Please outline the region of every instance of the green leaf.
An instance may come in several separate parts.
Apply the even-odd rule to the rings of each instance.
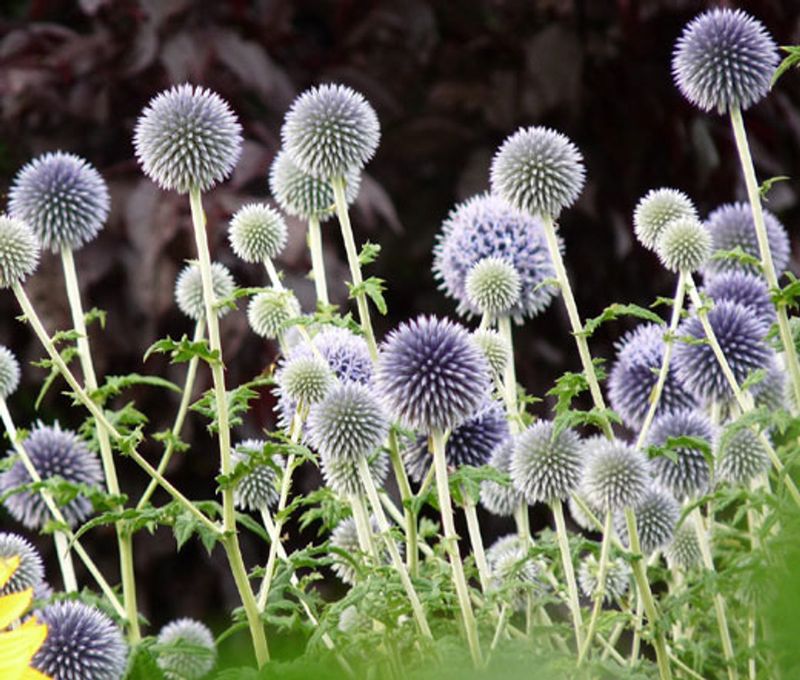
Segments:
[[[148,386],[164,388],[179,394],[182,392],[181,388],[172,382],[157,376],[147,376],[136,373],[129,373],[131,374],[117,376],[113,375],[107,376],[103,385],[91,393],[91,398],[102,405],[110,398],[118,395],[123,391],[135,386]]]
[[[217,350],[212,351],[207,340],[192,341],[185,334],[178,342],[169,337],[158,340],[149,347],[144,356],[143,361],[147,361],[151,354],[158,353],[169,354],[171,363],[182,363],[190,361],[193,357],[197,357],[212,366],[221,365],[220,355]]]
[[[790,282],[784,287],[778,290],[773,290],[771,295],[773,303],[778,307],[783,307],[791,309],[800,307],[799,298],[800,300],[800,281],[790,272],[786,272]]]
[[[375,261],[381,251],[381,246],[378,244],[374,244],[368,241],[363,244],[360,252],[358,256],[358,260],[361,266],[365,266]]]
[[[759,193],[760,197],[764,200],[768,200],[766,197],[768,193],[776,183],[790,180],[790,177],[781,175],[782,176],[775,176],[767,179],[762,182],[759,188]]]
[[[685,435],[677,437],[668,437],[666,441],[663,445],[651,445],[646,448],[646,452],[649,458],[665,457],[677,464],[682,450],[688,449],[697,450],[701,452],[708,463],[713,465],[713,454],[710,442],[702,438],[694,436]]]
[[[106,326],[107,314],[105,310],[94,307],[84,314],[84,322],[87,327],[91,326],[92,323],[99,322],[100,327],[104,330]]]
[[[648,309],[632,303],[628,304],[613,303],[604,309],[600,315],[594,318],[587,320],[584,325],[583,336],[589,338],[603,323],[623,317],[630,316],[660,324],[664,324],[663,319],[657,314]]]
[[[778,80],[781,77],[792,68],[800,66],[800,46],[781,46],[781,50],[787,53],[787,55],[780,64],[773,75],[771,82],[771,87],[773,87]]]
[[[249,411],[250,402],[259,397],[260,393],[255,389],[263,387],[274,385],[274,379],[270,377],[260,377],[226,392],[229,421],[230,428],[242,424],[242,416]],[[203,394],[195,403],[191,405],[190,409],[203,415],[210,420],[208,430],[213,433],[218,431],[218,424],[216,398],[213,388]]]
[[[718,250],[713,253],[711,257],[712,260],[730,260],[742,265],[754,267],[761,271],[762,264],[760,259],[744,251],[740,246],[730,250]]]
[[[492,481],[505,486],[510,485],[510,478],[507,473],[502,473],[492,466],[486,465],[479,467],[464,465],[449,475],[449,482],[453,499],[457,504],[464,506],[467,499],[474,504],[478,502],[480,497],[480,486],[483,481]]]
[[[377,277],[370,277],[357,286],[348,283],[349,293],[350,299],[355,299],[363,294],[369,297],[373,302],[380,314],[386,315],[388,310],[383,293],[386,290],[384,285],[385,281]]]

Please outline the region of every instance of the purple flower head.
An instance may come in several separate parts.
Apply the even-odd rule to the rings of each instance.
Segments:
[[[647,555],[667,545],[671,540],[680,515],[680,505],[670,493],[653,487],[647,490],[640,501],[634,508],[634,512],[642,553]],[[620,513],[615,516],[615,528],[622,541],[628,546],[629,542],[627,527],[624,515]]]
[[[271,464],[258,462],[242,477],[238,481],[234,490],[234,500],[236,507],[245,510],[252,510],[259,511],[265,508],[273,507],[277,504],[279,497],[279,470],[283,468],[284,462],[281,456],[275,455],[270,460]],[[262,453],[267,443],[263,440],[249,439],[236,444],[232,454],[232,461],[235,466],[241,463],[250,464],[253,457]]]
[[[480,489],[480,500],[484,508],[494,515],[505,517],[511,517],[524,499],[513,483],[503,484],[492,481],[482,481]],[[514,446],[514,440],[508,437],[492,451],[489,464],[501,473],[510,474],[510,469]]]
[[[367,492],[362,482],[358,462],[355,460],[322,452],[319,457],[319,464],[323,479],[326,485],[342,498],[348,498],[352,496],[365,496]],[[371,476],[376,487],[381,488],[385,482],[389,472],[389,456],[385,450],[377,450],[368,455],[367,460]]]
[[[581,495],[587,500],[590,507],[599,509],[602,513],[620,511],[627,507],[634,507],[640,502],[649,487],[650,481],[647,462],[644,456],[635,448],[618,440],[598,441],[592,448],[592,452],[586,459],[580,490]]]
[[[757,434],[747,427],[731,427],[721,436],[717,453],[717,472],[720,478],[732,484],[746,485],[759,475],[769,471],[771,464],[767,451]]]
[[[776,315],[766,282],[762,277],[744,271],[732,270],[711,277],[704,286],[703,291],[716,302],[725,300],[740,304],[747,308],[768,327],[775,321]]]
[[[0,535],[0,559],[7,559],[19,556],[20,560],[18,568],[0,590],[0,596],[23,591],[30,588],[36,589],[44,580],[44,567],[41,556],[38,551],[28,540],[17,534],[3,531]]]

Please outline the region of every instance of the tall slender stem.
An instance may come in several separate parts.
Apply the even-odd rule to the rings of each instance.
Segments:
[[[554,499],[551,503],[551,508],[554,516],[561,560],[567,584],[568,601],[572,617],[576,640],[577,648],[580,649],[583,643],[582,619],[577,587],[572,559],[563,511],[563,505],[560,499]]]
[[[349,499],[357,533],[359,547],[362,553],[369,556],[374,560],[377,560],[378,555],[372,533],[372,529],[368,513],[362,497],[357,494],[353,494]]]
[[[509,419],[509,425],[513,434],[519,431],[521,426],[520,416],[517,397],[517,385],[515,365],[513,338],[511,320],[508,315],[504,315],[497,318],[498,331],[508,345],[510,353],[504,369],[503,380],[503,395]]]
[[[308,218],[308,243],[310,252],[312,267],[312,271],[316,294],[317,302],[327,306],[330,304],[328,293],[322,243],[322,238],[320,224],[318,218],[313,216]]]
[[[470,542],[478,571],[482,592],[486,593],[490,586],[490,572],[485,552],[475,503],[468,495],[465,489],[462,486],[461,493],[464,499],[464,508]]]
[[[596,588],[593,594],[593,607],[589,624],[583,645],[580,649],[578,663],[580,665],[586,656],[590,647],[596,628],[599,615],[605,595],[606,582],[609,560],[610,536],[612,532],[612,515],[610,511],[607,511],[605,516]]]
[[[635,666],[639,658],[644,611],[643,598],[639,592],[637,586],[636,603],[636,607],[634,619],[634,625],[629,664],[631,668]]]
[[[399,445],[396,432],[392,429],[388,438],[390,458],[403,506],[405,532],[406,538],[406,563],[411,576],[415,578],[418,574],[419,558],[418,554],[417,523],[416,513],[409,507],[412,500],[413,495],[399,449]]]

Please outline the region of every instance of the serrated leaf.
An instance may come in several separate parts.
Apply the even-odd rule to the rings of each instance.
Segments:
[[[185,334],[180,340],[176,341],[169,337],[160,339],[150,346],[143,357],[143,361],[147,361],[151,354],[158,353],[169,354],[171,363],[182,363],[187,362],[196,357],[213,366],[221,364],[219,351],[210,349],[208,341],[204,339],[197,341],[190,340]]]
[[[358,256],[358,260],[361,266],[365,266],[375,261],[381,251],[381,246],[378,244],[374,244],[367,240],[362,246],[361,250]]]
[[[106,377],[102,386],[90,394],[91,398],[101,404],[103,404],[110,398],[118,395],[125,390],[137,386],[147,386],[164,388],[176,393],[180,394],[182,390],[174,383],[158,376],[148,376],[135,373],[131,373],[126,375],[111,375]]]
[[[357,286],[348,283],[349,295],[350,299],[355,299],[363,294],[370,298],[381,315],[386,315],[388,310],[383,293],[386,290],[384,284],[385,280],[377,277],[370,277]]]
[[[584,325],[583,336],[588,338],[604,323],[615,320],[621,317],[630,316],[659,324],[665,324],[664,320],[657,314],[648,309],[632,303],[627,304],[613,303],[604,309],[600,315],[586,321]]]

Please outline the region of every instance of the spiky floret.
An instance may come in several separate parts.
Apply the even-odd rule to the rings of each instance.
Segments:
[[[673,76],[680,91],[692,104],[705,111],[715,110],[721,114],[737,107],[744,110],[761,100],[769,91],[772,77],[778,64],[777,46],[762,23],[740,10],[714,8],[698,15],[685,28],[674,49],[672,65]]]
[[[509,261],[496,257],[485,258],[474,265],[467,275],[465,285],[468,298],[482,313],[488,314],[492,317],[508,313],[518,303],[521,289],[521,282],[520,275]]]
[[[57,422],[51,427],[38,422],[30,432],[23,445],[37,471],[43,480],[59,477],[70,483],[96,486],[102,482],[103,476],[99,459],[74,432],[61,429]],[[40,494],[36,491],[26,490],[5,498],[4,505],[11,515],[28,529],[41,529],[51,518]],[[86,519],[92,513],[92,505],[81,493],[60,508],[68,524],[74,527]],[[22,462],[17,460],[10,469],[0,475],[0,493],[27,484],[32,481]]]
[[[778,358],[775,356],[762,380],[750,388],[750,392],[754,397],[756,407],[763,407],[770,411],[778,411],[787,407],[787,396],[786,389],[787,383],[785,370]]]
[[[314,218],[321,222],[328,220],[335,212],[333,191],[329,182],[304,172],[294,163],[285,151],[281,150],[275,157],[270,169],[269,180],[270,189],[277,203],[287,214],[306,220]],[[345,176],[345,198],[349,205],[356,200],[360,188],[361,176],[358,168],[350,168]]]
[[[656,384],[665,349],[664,337],[665,327],[652,323],[638,325],[617,343],[617,356],[610,373],[609,384],[609,395],[611,406],[620,416],[626,426],[631,429],[636,430],[640,428],[650,406],[650,398]],[[656,412],[658,415],[696,406],[696,400],[682,385],[678,379],[676,370],[671,363]]]
[[[0,345],[0,399],[6,399],[15,392],[19,384],[21,375],[19,364],[15,356],[7,347]]]
[[[345,177],[349,171],[362,168],[374,155],[380,139],[380,128],[377,115],[372,107],[361,94],[344,85],[334,84],[324,84],[306,90],[293,103],[287,114],[281,132],[283,146],[290,158],[300,169],[309,174],[326,180],[338,177]]]
[[[345,583],[349,585],[354,585],[358,577],[358,571],[356,565],[360,551],[357,528],[355,521],[351,516],[340,522],[332,531],[329,542],[330,547],[338,549],[338,552],[331,551],[332,564],[331,568],[338,577]],[[373,535],[380,533],[376,518],[370,516],[370,528]]]
[[[662,188],[649,191],[638,203],[634,211],[633,219],[635,235],[642,245],[651,250],[655,250],[659,237],[667,225],[674,220],[683,218],[697,219],[697,211],[691,199],[681,191],[669,188]]]
[[[747,255],[760,261],[760,253],[750,206],[746,203],[731,203],[722,205],[709,214],[705,224],[712,237],[712,249],[713,253],[732,251],[739,248]],[[785,270],[788,265],[791,249],[788,235],[786,229],[770,211],[764,209],[763,213],[766,232],[775,270],[780,274]],[[762,275],[761,266],[754,263],[743,262],[740,258],[712,257],[703,268],[705,274],[716,274],[724,271],[739,270]]]
[[[249,439],[241,442],[235,446],[232,455],[234,466],[244,463],[250,469],[237,481],[234,491],[234,500],[237,507],[244,510],[252,510],[259,511],[277,504],[279,496],[279,471],[284,467],[284,462],[281,456],[271,456],[267,462],[263,455],[267,442],[263,440]]]
[[[574,431],[568,428],[556,433],[553,423],[548,421],[538,421],[514,438],[514,447],[510,467],[510,472],[513,483],[529,504],[540,502],[550,502],[557,499],[566,500],[580,482],[584,461],[580,439]]]
[[[697,536],[696,530],[690,522],[683,522],[675,531],[671,541],[665,550],[665,554],[668,566],[672,569],[679,568],[686,570],[690,569],[700,564],[701,558],[701,551]]]
[[[666,225],[657,240],[656,251],[659,258],[664,266],[675,273],[684,272],[690,273],[699,270],[707,261],[711,255],[712,239],[707,229],[695,217],[689,218],[680,218],[673,220]]]
[[[646,492],[641,499],[634,507],[634,512],[642,553],[647,555],[668,544],[672,538],[680,515],[680,506],[672,494],[652,486]],[[626,521],[623,513],[618,513],[615,517],[615,528],[621,539],[625,544],[629,544]]]
[[[493,590],[503,590],[509,597],[512,607],[516,610],[523,610],[527,604],[527,595],[533,593],[543,593],[547,588],[541,581],[541,576],[544,570],[544,564],[529,557],[527,547],[516,534],[510,534],[496,539],[486,552],[486,556],[491,576],[491,581],[490,585]]]
[[[334,386],[325,398],[310,409],[308,420],[309,438],[315,448],[328,456],[356,461],[359,457],[368,455],[381,445],[388,432],[388,421],[385,413],[378,400],[368,387],[355,383],[346,383]]]
[[[732,484],[746,485],[759,475],[768,471],[771,464],[767,451],[755,432],[746,427],[732,425],[724,432],[720,438],[717,454],[717,473],[720,478]]]
[[[603,601],[606,605],[621,601],[627,592],[630,584],[631,570],[627,562],[623,558],[609,559],[607,569]],[[585,597],[592,598],[598,586],[599,578],[599,563],[595,555],[590,553],[583,558],[579,566],[577,575],[580,588]]]
[[[524,499],[511,481],[507,485],[488,480],[481,482],[480,491],[480,502],[486,510],[495,515],[505,517],[512,516]],[[494,448],[487,463],[500,472],[510,476],[510,467],[514,444],[512,439],[508,438]]]
[[[562,210],[572,205],[579,196],[585,182],[585,169],[580,151],[565,135],[544,127],[521,128],[505,140],[496,153],[492,162],[490,178],[492,192],[501,197],[517,208],[533,215],[547,215],[556,219]]]
[[[253,297],[248,306],[247,314],[249,325],[256,334],[267,339],[275,339],[286,328],[288,323],[299,316],[301,312],[299,304],[292,291],[283,289],[270,288]]]
[[[658,456],[650,460],[651,471],[656,481],[680,500],[703,493],[707,490],[710,477],[710,470],[702,448],[693,446],[682,446],[670,449],[673,459],[664,455]],[[705,441],[710,449],[713,445],[715,432],[711,422],[707,416],[698,410],[685,409],[672,413],[662,415],[654,421],[647,439],[647,445],[666,446],[670,438],[690,437]]]
[[[472,332],[473,339],[484,355],[495,377],[499,378],[503,374],[508,363],[511,359],[511,347],[505,338],[497,331],[490,329],[478,329]]]
[[[110,618],[94,607],[75,601],[65,601],[48,605],[36,613],[40,621],[48,626],[48,634],[42,646],[32,659],[31,666],[55,680],[120,680],[126,669],[128,650],[120,629]]]
[[[75,250],[94,239],[103,226],[109,212],[110,198],[106,184],[99,172],[88,162],[76,155],[59,151],[41,155],[22,167],[14,178],[9,194],[9,214],[29,225],[43,246],[55,252],[64,247]]]
[[[37,238],[29,226],[21,220],[5,215],[0,215],[0,289],[8,288],[27,279],[38,268],[40,245]]]
[[[748,272],[736,270],[731,270],[713,276],[706,281],[703,291],[715,302],[726,300],[740,304],[749,309],[757,317],[769,327],[775,321],[776,313],[770,296],[768,287],[764,278]]]
[[[335,381],[330,366],[323,356],[313,354],[311,355],[302,355],[288,359],[276,374],[276,381],[287,398],[295,402],[301,401],[305,404],[311,404],[321,401],[333,386]]]
[[[648,489],[650,481],[648,471],[647,461],[640,451],[629,445],[616,439],[597,443],[592,454],[586,458],[581,486],[581,492],[588,501],[590,505],[599,509],[602,513],[620,511],[627,507],[634,507],[640,502]]]
[[[215,640],[209,628],[201,622],[190,618],[180,618],[165,625],[158,634],[157,641],[159,648],[157,659],[158,666],[169,680],[199,680],[209,674],[215,665],[217,653]]]
[[[20,560],[19,566],[8,581],[0,589],[0,596],[20,592],[29,588],[36,588],[44,581],[44,567],[41,556],[38,551],[28,540],[17,534],[3,531],[0,535],[0,559],[7,559],[18,556]]]
[[[251,203],[243,206],[232,216],[230,223],[228,237],[233,251],[238,257],[246,262],[259,263],[275,258],[286,246],[288,231],[286,223],[280,213],[270,206],[263,203]]]
[[[319,457],[320,468],[325,484],[341,497],[346,498],[353,496],[365,496],[366,490],[361,479],[358,465],[356,460],[331,455],[323,452]],[[369,455],[367,459],[371,476],[376,487],[381,488],[386,480],[389,469],[389,455],[381,449]]]
[[[390,333],[382,345],[376,372],[378,390],[392,416],[402,421],[404,425],[425,433],[435,430],[452,430],[476,412],[490,391],[492,379],[488,362],[472,341],[469,333],[461,325],[434,317],[422,316],[402,324]]]
[[[241,127],[229,105],[217,94],[201,87],[183,84],[162,92],[151,100],[138,119],[134,135],[135,152],[144,174],[162,188],[184,194],[195,188],[205,193],[232,173],[241,153],[242,142]]]
[[[740,386],[752,371],[769,368],[772,361],[772,354],[764,339],[766,330],[762,322],[743,306],[729,301],[723,301],[716,304],[708,313],[708,320],[736,380]],[[706,343],[679,341],[674,349],[674,363],[677,376],[687,390],[703,403],[716,400],[722,402],[730,398],[732,393],[728,383],[710,345]],[[696,340],[705,340],[706,336],[700,321],[695,315],[680,324],[677,336]]]
[[[191,319],[197,321],[205,318],[205,309],[203,293],[203,283],[199,265],[195,260],[183,267],[176,280],[175,287],[175,296],[176,302],[181,312]],[[233,294],[235,287],[235,282],[228,268],[223,264],[216,262],[211,262],[212,289],[216,300],[221,300],[227,298]],[[229,306],[218,306],[217,311],[218,316],[222,317],[230,311]]]

